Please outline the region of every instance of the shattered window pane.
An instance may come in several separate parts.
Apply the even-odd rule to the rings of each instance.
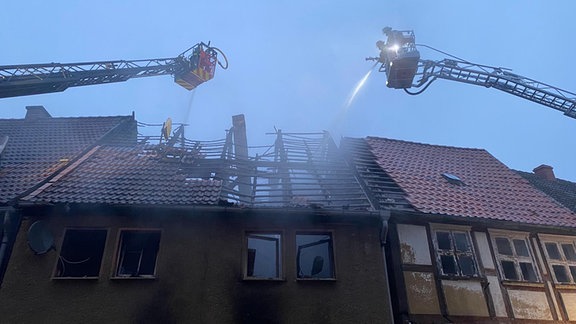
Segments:
[[[321,234],[296,234],[297,254],[297,278],[334,278],[333,251],[333,245],[331,233]]]
[[[269,279],[280,278],[281,260],[281,234],[277,233],[251,233],[247,235],[247,263],[246,277]]]

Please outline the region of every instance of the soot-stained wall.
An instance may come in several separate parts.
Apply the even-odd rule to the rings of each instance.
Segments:
[[[379,219],[374,216],[345,215],[335,216],[319,215],[312,210],[290,211],[273,210],[259,211],[228,209],[153,209],[149,208],[129,209],[90,209],[74,207],[24,210],[24,218],[0,292],[0,312],[4,323],[64,322],[77,323],[109,323],[113,322],[134,323],[383,323],[390,322],[385,271],[379,239]],[[95,227],[108,229],[108,232],[99,279],[52,279],[65,229],[71,227]],[[162,230],[157,263],[157,279],[112,279],[119,233],[122,228],[157,228]],[[281,231],[284,237],[283,260],[284,280],[270,281],[243,280],[243,249],[244,235],[247,230]],[[296,231],[331,231],[333,237],[336,280],[301,281],[296,279]],[[39,219],[43,219],[54,236],[56,249],[42,255],[35,255],[28,247],[26,234],[30,224]]]

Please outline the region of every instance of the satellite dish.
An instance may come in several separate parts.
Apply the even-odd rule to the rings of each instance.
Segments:
[[[30,227],[28,231],[28,243],[31,249],[37,254],[43,254],[54,248],[54,240],[53,236],[47,227],[44,221],[35,221]]]

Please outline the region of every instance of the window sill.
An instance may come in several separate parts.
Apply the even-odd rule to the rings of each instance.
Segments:
[[[576,290],[576,284],[570,283],[554,283],[555,287],[555,288],[559,289],[568,290]]]
[[[241,280],[245,281],[249,281],[262,282],[262,281],[267,282],[284,282],[287,280],[284,278],[268,278],[250,277],[245,277]]]
[[[530,282],[516,281],[502,280],[502,285],[506,287],[519,287],[538,288],[545,288],[545,284],[541,282]]]
[[[100,278],[98,277],[94,277],[90,276],[92,277],[53,277],[50,279],[55,280],[97,280]]]
[[[320,281],[325,282],[335,282],[338,280],[335,278],[297,278],[296,281],[299,282],[316,282]]]
[[[159,278],[156,276],[114,276],[109,278],[112,280],[155,280]]]

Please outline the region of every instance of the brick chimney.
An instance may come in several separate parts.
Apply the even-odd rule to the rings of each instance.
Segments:
[[[26,106],[27,112],[25,118],[27,120],[35,120],[47,118],[51,118],[52,117],[43,106],[39,105],[40,106]]]
[[[557,180],[553,171],[553,167],[543,164],[533,169],[534,174],[541,178],[548,180]]]

